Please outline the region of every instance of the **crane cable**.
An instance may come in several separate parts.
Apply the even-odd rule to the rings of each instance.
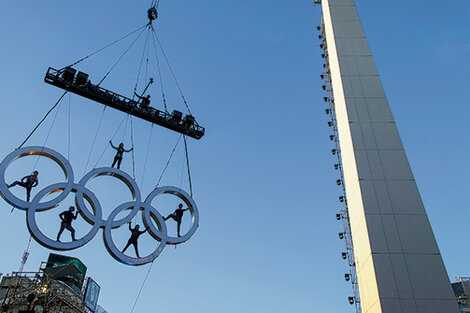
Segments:
[[[104,50],[109,47],[126,38],[142,29],[147,27],[147,23],[146,25],[142,26],[137,29],[118,39],[109,44],[104,47],[99,49],[92,53],[73,63],[61,69],[63,69],[69,67],[71,67],[82,62],[92,56]]]
[[[106,79],[111,72],[118,64],[127,53],[132,47],[140,37],[143,33],[145,31],[146,27],[145,27],[134,40],[131,44],[118,59],[113,65],[109,71],[107,72],[101,80],[96,86],[100,86],[102,82]]]

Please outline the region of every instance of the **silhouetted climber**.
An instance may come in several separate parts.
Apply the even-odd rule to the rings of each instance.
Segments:
[[[75,207],[70,205],[69,210],[63,212],[59,214],[59,218],[61,219],[61,226],[59,232],[57,236],[57,241],[61,242],[60,241],[60,237],[65,228],[71,232],[72,241],[76,241],[75,236],[75,230],[71,225],[73,220],[77,219],[78,215],[78,211],[77,211],[74,216],[73,212],[75,211]]]
[[[30,201],[30,197],[31,191],[32,188],[37,186],[38,184],[38,171],[34,171],[32,174],[24,177],[19,181],[16,181],[9,185],[7,183],[7,187],[10,188],[14,186],[19,185],[25,188],[26,188],[26,197],[28,202]]]
[[[141,109],[148,110],[150,105],[150,95],[148,95],[145,97],[138,95],[135,91],[134,93],[141,101]]]
[[[133,229],[131,226],[131,222],[129,222],[129,229],[131,232],[131,236],[128,241],[126,245],[122,251],[123,254],[131,244],[134,246],[136,255],[139,259],[140,258],[138,250],[138,239],[140,236],[141,235],[147,231],[149,227],[148,227],[143,231],[139,231],[140,227],[141,226],[137,225]]]
[[[183,214],[186,211],[190,208],[182,209],[183,205],[181,202],[178,206],[178,209],[177,209],[171,214],[164,218],[165,221],[171,218],[177,222],[177,233],[178,237],[182,237],[180,235],[180,230]]]
[[[133,148],[132,148],[128,150],[124,149],[124,144],[122,143],[120,143],[118,147],[115,147],[112,142],[111,139],[109,142],[112,148],[113,148],[117,151],[112,164],[112,168],[117,162],[117,168],[120,169],[121,161],[122,163],[123,153],[125,152],[129,152],[133,150]]]

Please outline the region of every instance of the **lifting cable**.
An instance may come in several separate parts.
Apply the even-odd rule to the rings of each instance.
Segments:
[[[69,91],[65,91],[57,101],[49,110],[45,115],[40,121],[26,138],[18,147],[17,149],[19,149],[23,147],[23,146],[30,138],[44,121],[48,116],[57,106],[68,92]]]
[[[142,29],[147,27],[147,25],[144,25],[122,37],[109,44],[104,47],[99,49],[83,58],[75,62],[70,65],[63,68],[71,67],[77,64],[102,51],[109,47],[126,38]]]
[[[162,178],[163,178],[164,174],[165,173],[172,158],[177,147],[179,143],[181,138],[183,135],[181,134],[178,138],[178,139],[174,147],[166,164],[157,182],[156,187],[156,188],[158,187],[160,183]]]
[[[185,150],[186,159],[188,175],[189,182],[190,192],[191,197],[193,197],[192,180],[191,178],[190,163],[188,149],[186,137],[187,136],[183,135]]]
[[[83,176],[85,175],[93,150],[99,132],[107,106],[104,106],[99,122],[92,144],[89,155],[88,156],[86,164],[83,172]]]
[[[192,116],[192,115],[191,111],[183,94],[178,81],[175,74],[173,70],[163,47],[157,35],[155,30],[151,24],[150,27],[154,36],[154,37],[158,43],[166,62],[175,81],[177,88],[190,115]]]

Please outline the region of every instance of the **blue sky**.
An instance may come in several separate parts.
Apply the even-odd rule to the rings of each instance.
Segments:
[[[177,248],[166,248],[154,265],[135,312],[155,311],[181,313],[288,312],[354,312],[347,300],[352,288],[342,278],[348,268],[340,256],[345,244],[337,236],[342,226],[334,219],[339,207],[335,171],[321,85],[322,58],[315,27],[320,23],[320,8],[311,6],[313,1],[173,1],[161,0],[157,31],[193,113],[206,130],[206,135],[201,141],[189,140],[195,199],[201,214],[200,226],[193,239]],[[447,5],[437,1],[419,1],[398,5],[394,2],[358,0],[356,4],[410,162],[450,277],[469,276],[467,240],[470,211],[467,198],[469,141],[468,137],[470,48],[469,26],[470,4],[464,0]],[[45,3],[23,3],[8,1],[0,2],[1,77],[0,131],[3,135],[0,159],[14,150],[62,92],[42,81],[47,68],[65,66],[144,24],[149,1],[91,1],[69,2],[52,0]],[[134,268],[122,265],[109,256],[99,235],[86,247],[66,253],[80,258],[88,267],[88,274],[103,287],[99,303],[111,313],[130,311],[148,266]],[[46,145],[68,156],[68,116],[70,107],[71,142],[70,157],[77,179],[81,179],[103,106],[77,96],[64,98]],[[178,136],[160,127],[153,127],[149,160],[142,180],[150,126],[147,122],[134,121],[136,175],[144,196],[152,190]],[[23,212],[10,213],[10,207],[5,202],[0,207],[2,258],[0,272],[16,271],[29,237]],[[131,95],[144,42],[140,41],[103,84],[105,88]],[[108,109],[91,155],[91,165],[108,166],[114,154],[105,146],[124,117],[123,113]],[[121,184],[109,178],[98,178],[87,186],[95,192],[108,213],[130,196]],[[129,43],[115,46],[77,66],[96,81],[107,71]],[[180,144],[162,183],[188,189],[183,148]],[[74,200],[70,196],[59,208],[43,213],[37,220],[46,233],[53,237],[59,226],[57,215]],[[166,68],[163,75],[170,110],[185,108]],[[49,162],[40,160],[40,188],[57,181],[59,173]],[[7,173],[7,181],[27,175],[36,159],[21,159]],[[35,270],[50,252],[33,242],[26,270]],[[42,145],[51,126],[53,114],[27,144]],[[130,145],[130,125],[120,128],[115,140]],[[165,215],[172,211],[176,199],[166,198],[156,205]],[[151,87],[152,105],[163,108],[156,83]],[[125,245],[128,234],[124,227],[115,231],[118,245]],[[151,252],[152,239],[142,237],[141,250]],[[84,235],[88,228],[84,220],[77,220],[77,233]],[[122,168],[132,173],[131,156],[126,154]],[[149,61],[149,77],[156,65]]]

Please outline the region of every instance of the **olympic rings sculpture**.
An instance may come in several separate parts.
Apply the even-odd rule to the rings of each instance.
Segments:
[[[27,227],[32,237],[40,244],[48,249],[63,251],[76,249],[85,245],[92,240],[101,228],[104,234],[103,238],[105,246],[110,255],[118,261],[125,264],[135,266],[146,264],[156,259],[167,245],[175,245],[183,243],[190,239],[198,227],[199,221],[199,213],[196,203],[186,192],[179,188],[170,186],[158,187],[151,192],[143,202],[137,183],[126,173],[121,170],[109,167],[97,168],[90,171],[77,183],[74,182],[74,174],[70,162],[63,156],[54,150],[44,147],[33,146],[18,149],[8,155],[0,164],[0,194],[6,202],[15,207],[26,212]],[[19,199],[9,189],[6,183],[5,176],[7,168],[17,159],[32,155],[36,155],[48,158],[55,162],[61,169],[65,177],[65,181],[56,183],[48,186],[39,191],[30,202]],[[70,193],[75,193],[75,203],[81,216],[92,228],[86,235],[71,242],[62,242],[53,240],[44,234],[39,228],[36,221],[36,213],[50,210],[58,206]],[[151,237],[159,242],[157,248],[149,255],[142,257],[131,257],[121,252],[113,241],[112,230],[132,221],[132,219],[141,211],[143,222]],[[192,219],[192,224],[188,232],[180,237],[173,237],[168,235],[166,224],[162,216],[151,204],[156,197],[163,194],[169,194],[177,196],[187,205]],[[133,201],[121,204],[111,212],[107,219],[103,219],[103,213],[101,205],[94,193],[86,187],[87,182],[98,176],[110,176],[116,178],[125,184],[131,192]],[[115,219],[122,211],[130,211],[128,215],[120,219]],[[54,199],[42,202],[42,198],[58,193]],[[91,207],[91,211],[86,204]]]

